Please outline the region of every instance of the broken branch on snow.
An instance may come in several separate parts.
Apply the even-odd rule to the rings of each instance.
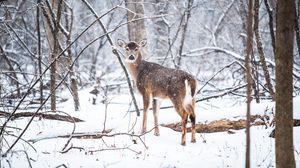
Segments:
[[[12,118],[11,119],[13,120],[18,118],[27,117],[31,117],[35,115],[35,117],[43,118],[44,119],[55,120],[69,122],[73,123],[74,122],[81,122],[85,121],[78,118],[70,116],[61,115],[57,114],[51,114],[37,113],[37,114],[30,112],[19,112],[21,113],[17,113],[13,114]],[[0,111],[0,116],[8,117],[11,113]]]

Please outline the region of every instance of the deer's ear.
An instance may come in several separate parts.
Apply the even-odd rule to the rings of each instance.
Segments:
[[[141,40],[139,44],[141,48],[142,47],[145,47],[147,43],[147,39],[142,39],[144,40]]]
[[[117,39],[117,45],[123,48],[125,47],[125,41],[121,39]]]

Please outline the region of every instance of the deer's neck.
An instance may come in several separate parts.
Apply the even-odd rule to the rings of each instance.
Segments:
[[[130,74],[132,78],[135,82],[136,84],[138,73],[138,65],[141,64],[142,60],[142,57],[140,53],[139,54],[139,55],[135,62],[128,62],[126,63]]]

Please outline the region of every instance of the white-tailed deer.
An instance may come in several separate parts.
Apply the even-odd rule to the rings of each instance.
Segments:
[[[117,44],[121,47],[125,49],[125,61],[130,74],[134,81],[139,91],[142,95],[143,99],[143,122],[142,131],[146,133],[147,117],[147,111],[148,111],[150,102],[152,101],[154,120],[155,131],[154,134],[158,136],[159,132],[157,114],[159,107],[159,100],[164,99],[170,99],[174,106],[177,112],[182,119],[182,135],[181,144],[184,145],[186,144],[186,129],[187,119],[190,118],[192,125],[192,133],[191,142],[196,142],[195,135],[195,120],[196,118],[194,108],[195,110],[196,81],[194,77],[186,72],[179,70],[168,68],[155,63],[149,62],[142,60],[141,49],[146,45],[147,41],[143,39],[140,43],[132,42],[127,43],[122,40],[118,39]]]

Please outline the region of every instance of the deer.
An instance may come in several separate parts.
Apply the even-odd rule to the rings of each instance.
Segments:
[[[127,43],[121,39],[117,39],[117,45],[124,49],[124,61],[128,71],[130,75],[133,80],[135,85],[142,96],[143,104],[143,114],[142,131],[144,134],[147,130],[147,114],[149,109],[149,105],[152,100],[152,105],[154,121],[154,135],[159,136],[158,113],[160,101],[164,99],[170,99],[176,111],[181,118],[181,122],[182,126],[181,131],[181,145],[186,145],[186,136],[187,128],[186,128],[188,117],[191,122],[191,142],[194,143],[196,142],[195,133],[195,122],[196,118],[195,111],[195,99],[197,83],[195,77],[186,72],[182,70],[165,67],[156,63],[150,62],[143,60],[142,56],[141,49],[145,47],[147,43],[146,39],[142,40],[138,43],[134,41],[131,41]]]

